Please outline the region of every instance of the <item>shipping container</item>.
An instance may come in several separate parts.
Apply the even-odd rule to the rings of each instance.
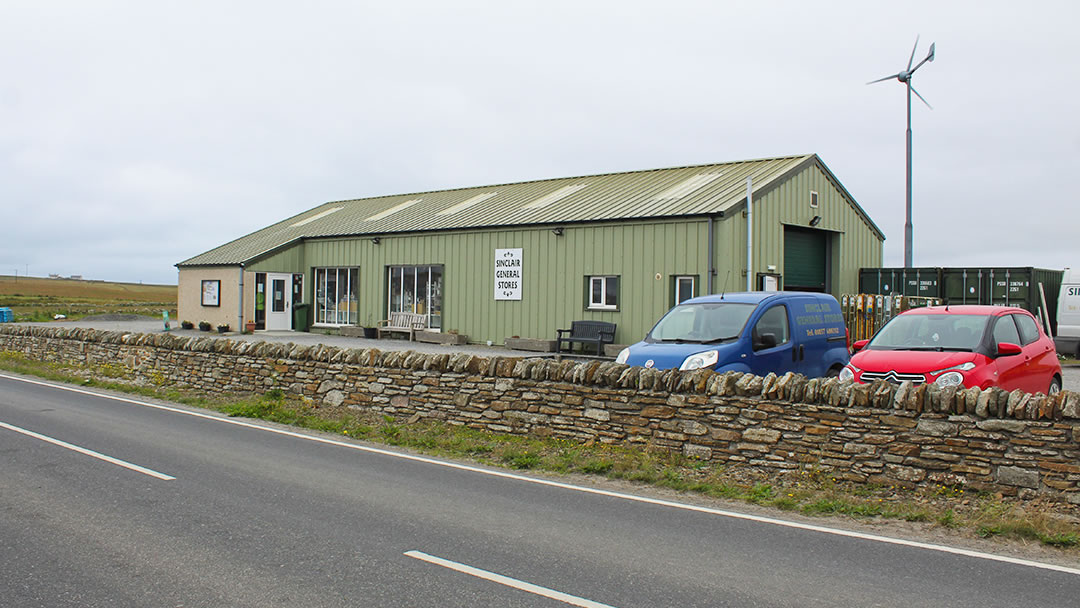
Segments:
[[[933,267],[921,268],[864,268],[860,269],[859,292],[863,294],[898,295],[929,298],[938,298],[942,296],[941,289],[941,268]]]
[[[974,304],[1021,307],[1040,317],[1044,299],[1052,331],[1056,332],[1057,293],[1060,289],[1063,271],[1024,267],[976,267],[972,268],[943,268],[941,274],[943,300],[948,304]]]

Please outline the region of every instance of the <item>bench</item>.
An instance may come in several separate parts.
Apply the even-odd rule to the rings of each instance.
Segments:
[[[582,320],[584,321],[571,321],[571,329],[557,329],[556,352],[560,353],[564,352],[563,345],[567,346],[565,352],[573,352],[573,343],[579,343],[583,344],[582,351],[585,344],[593,344],[596,348],[597,355],[601,355],[603,350],[603,344],[613,344],[617,324],[608,322]]]
[[[401,312],[391,312],[389,319],[379,321],[376,330],[377,338],[382,338],[384,333],[407,333],[410,341],[414,339],[416,331],[427,329],[427,316],[422,314]]]

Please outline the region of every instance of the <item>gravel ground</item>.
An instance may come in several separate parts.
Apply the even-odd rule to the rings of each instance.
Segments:
[[[253,334],[230,333],[223,336],[234,340],[288,342],[303,345],[325,344],[331,346],[354,348],[375,348],[385,351],[408,350],[435,354],[451,352],[467,352],[483,356],[519,356],[524,357],[553,356],[553,353],[541,353],[508,349],[500,346],[472,345],[442,345],[400,340],[381,340],[287,331],[259,331]],[[133,315],[118,315],[114,314],[89,317],[75,321],[61,321],[34,323],[28,325],[49,326],[82,327],[102,330],[156,333],[165,331],[163,320]],[[1080,393],[1080,365],[1063,366],[1063,389]],[[177,329],[178,323],[174,321],[170,333],[183,336],[219,337],[219,334],[194,330]]]

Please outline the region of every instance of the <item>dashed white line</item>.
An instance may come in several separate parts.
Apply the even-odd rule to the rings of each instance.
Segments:
[[[609,605],[582,598],[495,573],[430,555],[422,552],[413,550],[404,553],[404,555],[499,584],[537,595],[557,600],[570,605],[585,608],[614,608]]]
[[[6,423],[0,421],[0,427],[68,449],[119,466],[156,478],[167,481],[176,479],[176,478],[150,469],[109,456],[44,435]]]

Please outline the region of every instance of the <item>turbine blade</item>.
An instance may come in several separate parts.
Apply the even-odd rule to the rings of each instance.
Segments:
[[[918,34],[911,53],[911,57],[909,58],[909,62],[907,66],[907,71],[911,72],[911,68],[916,50],[919,40],[919,36]]]
[[[913,88],[915,87],[911,87],[911,91],[921,100],[922,100],[925,105],[932,110],[933,108],[918,92]]]
[[[868,82],[865,84],[872,84],[880,82],[897,78],[899,75],[899,73],[893,75],[884,77],[879,79]]]

